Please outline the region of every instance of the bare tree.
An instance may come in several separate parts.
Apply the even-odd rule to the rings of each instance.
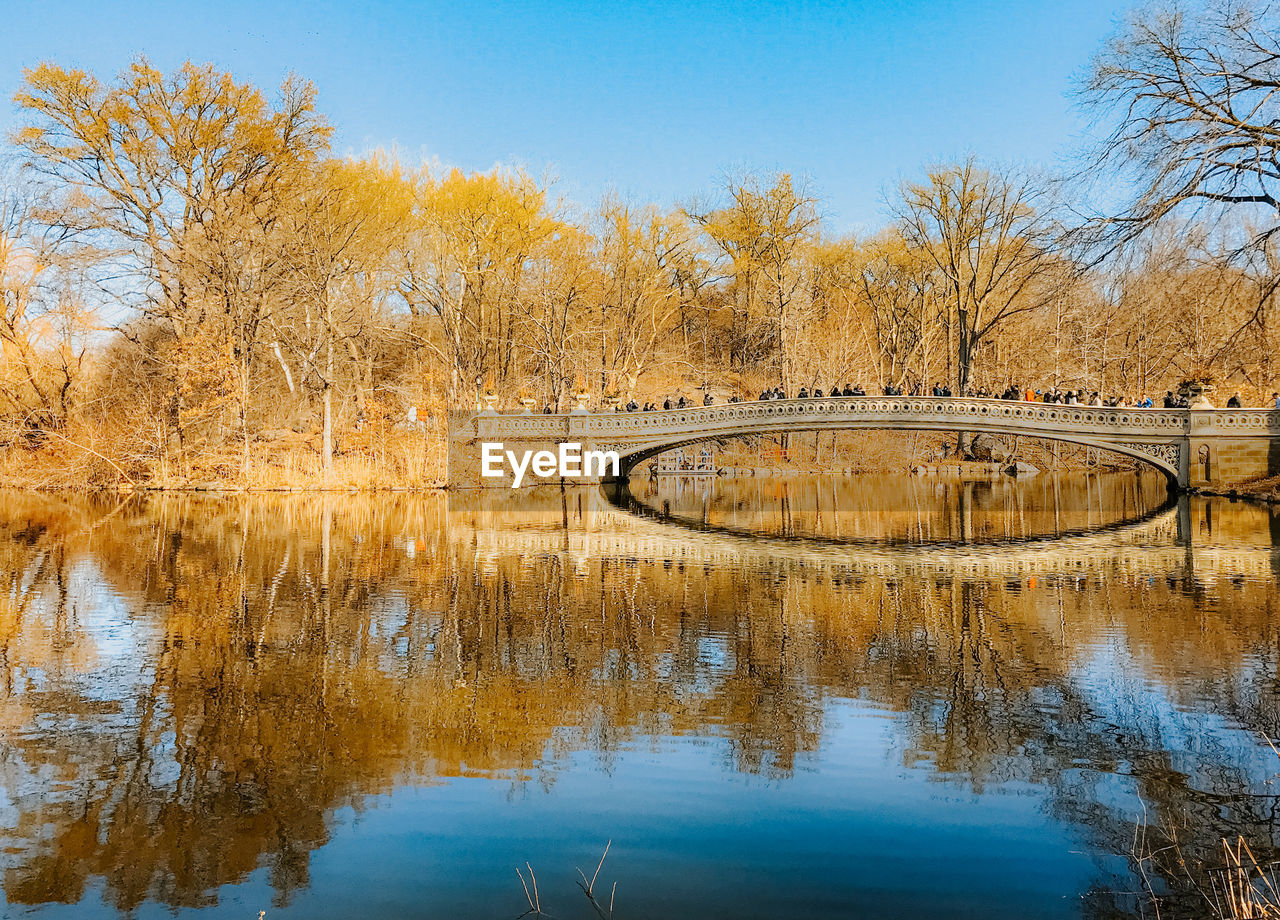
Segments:
[[[955,361],[949,376],[961,394],[968,390],[979,348],[990,334],[1011,318],[1041,307],[1053,289],[1050,278],[1064,267],[1055,250],[1053,229],[1041,209],[1045,195],[1029,178],[984,170],[971,159],[960,165],[934,170],[924,183],[903,185],[901,202],[896,208],[901,233],[910,246],[926,256],[940,272],[938,293],[945,305],[949,352]]]
[[[780,172],[767,186],[755,175],[727,181],[726,192],[730,202],[723,208],[690,214],[728,261],[727,269],[741,297],[741,307],[734,313],[734,326],[741,321],[747,328],[740,330],[740,338],[750,338],[752,333],[763,332],[755,337],[762,356],[773,356],[778,379],[786,391],[790,389],[794,358],[793,333],[803,318],[797,314],[806,275],[802,261],[808,250],[817,242],[819,226],[818,203],[804,183],[796,184],[790,174]],[[752,329],[757,309],[764,313],[764,330]],[[747,356],[740,347],[741,364],[745,365]]]
[[[1117,170],[1134,190],[1132,198],[1115,214],[1098,223],[1122,239],[1133,238],[1180,207],[1244,207],[1267,218],[1253,242],[1270,237],[1280,226],[1280,104],[1280,12],[1270,3],[1213,0],[1206,5],[1177,4],[1138,11],[1095,59],[1081,94],[1106,136],[1088,163],[1091,169]]]

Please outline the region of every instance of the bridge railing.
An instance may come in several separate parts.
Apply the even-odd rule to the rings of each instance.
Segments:
[[[1221,409],[1203,410],[1086,406],[993,399],[910,396],[862,396],[755,401],[691,407],[670,410],[532,415],[508,413],[483,414],[477,418],[491,433],[508,432],[529,437],[553,437],[578,434],[600,437],[663,435],[752,422],[820,421],[922,418],[964,426],[965,422],[1004,422],[1021,428],[1042,426],[1048,429],[1106,433],[1148,433],[1169,436],[1185,435],[1190,429],[1193,416],[1204,427],[1245,431],[1280,430],[1280,409]]]

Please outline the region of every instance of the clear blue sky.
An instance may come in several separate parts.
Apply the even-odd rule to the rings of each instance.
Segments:
[[[741,167],[787,170],[811,178],[835,232],[880,225],[884,191],[932,163],[968,155],[1053,168],[1082,130],[1070,98],[1072,81],[1123,15],[1127,5],[1090,0],[944,0],[940,2],[705,2],[599,3],[351,0],[347,2],[75,2],[6,0],[0,19],[8,33],[0,44],[0,125],[7,133],[16,123],[11,100],[24,68],[45,59],[111,76],[139,52],[166,70],[188,58],[217,65],[268,88],[292,70],[316,82],[322,108],[336,125],[340,153],[395,146],[405,155],[474,170],[505,162],[556,175],[562,194],[584,203],[608,188],[637,199],[673,204],[710,189],[725,171]]]

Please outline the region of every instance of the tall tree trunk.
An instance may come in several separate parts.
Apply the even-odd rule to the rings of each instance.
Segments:
[[[332,413],[332,383],[326,382],[323,395],[323,423],[322,446],[322,461],[324,475],[327,481],[332,472],[333,460]]]
[[[333,459],[332,402],[332,393],[334,370],[334,359],[332,313],[330,306],[326,298],[326,367],[323,397],[322,466],[326,485],[332,473]]]

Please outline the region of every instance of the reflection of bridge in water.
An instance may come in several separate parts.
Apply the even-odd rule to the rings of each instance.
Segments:
[[[472,543],[478,557],[492,565],[512,555],[561,556],[570,567],[585,570],[593,559],[625,559],[656,564],[676,564],[848,577],[946,576],[1000,578],[1116,576],[1131,579],[1143,577],[1189,577],[1204,583],[1231,578],[1275,580],[1280,573],[1280,550],[1270,544],[1213,543],[1196,539],[1212,519],[1216,499],[1180,499],[1176,506],[1135,522],[1068,536],[989,544],[859,544],[807,539],[777,539],[712,530],[629,512],[611,503],[598,488],[585,487],[571,490],[552,489],[548,500],[531,502],[528,493],[474,492],[450,498],[450,536]]]

